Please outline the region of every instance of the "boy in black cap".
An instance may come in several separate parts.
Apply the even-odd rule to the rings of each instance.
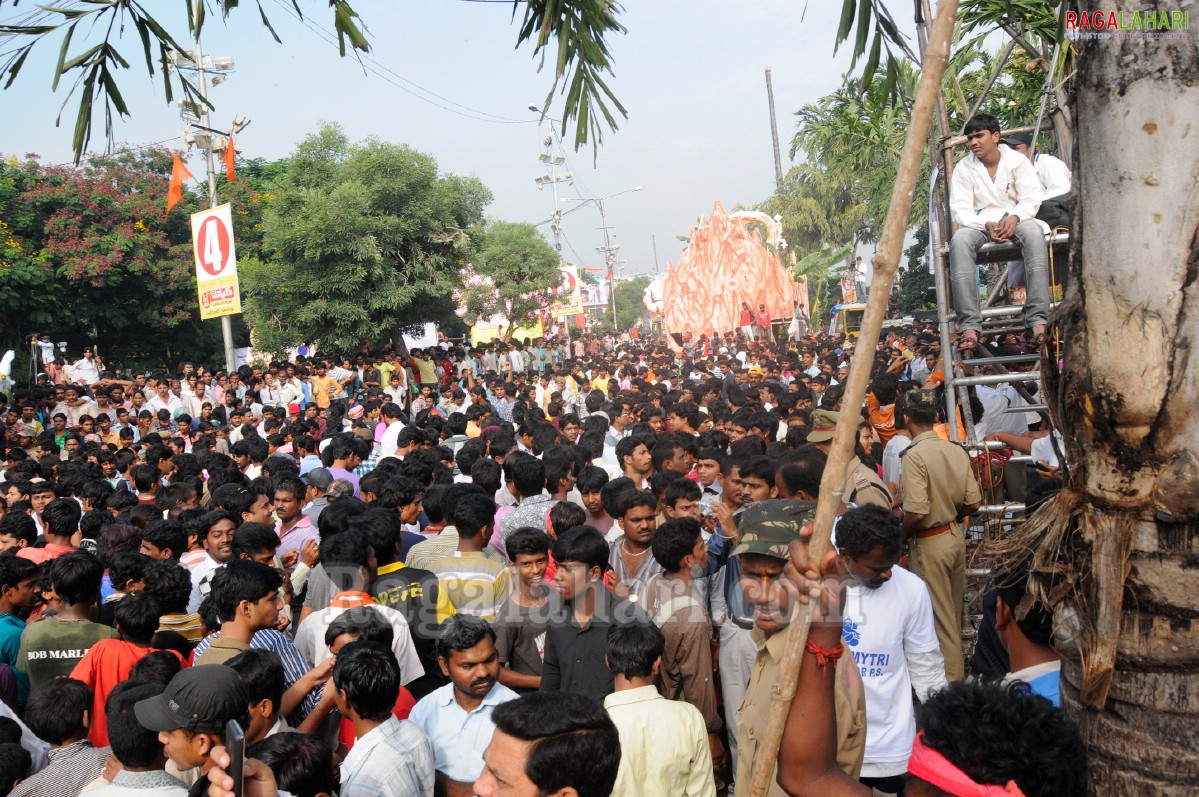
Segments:
[[[248,697],[240,678],[234,670],[224,665],[216,664],[199,668],[189,668],[176,674],[161,694],[138,702],[134,709],[137,720],[146,729],[157,732],[167,755],[179,770],[184,771],[200,766],[204,776],[211,767],[210,751],[222,743],[226,722],[236,719],[244,726],[247,722]],[[190,793],[207,793],[207,780],[203,776]]]

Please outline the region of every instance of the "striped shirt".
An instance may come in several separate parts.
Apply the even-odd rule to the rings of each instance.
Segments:
[[[358,739],[342,763],[340,769],[342,779],[340,797],[432,797],[434,784],[434,756],[431,742],[414,723],[390,718]]]
[[[203,628],[198,613],[192,612],[179,614],[165,614],[160,617],[159,631],[172,631],[178,633],[193,644],[203,639]]]
[[[273,629],[266,629],[255,632],[251,639],[250,648],[271,651],[278,655],[282,663],[285,676],[285,689],[289,688],[307,673],[312,667],[297,650],[291,641],[282,633]],[[305,718],[315,707],[320,697],[320,690],[312,690],[305,696],[300,706],[292,716],[293,720]],[[221,634],[217,631],[200,641],[195,647],[192,662],[198,661],[208,648]]]
[[[45,768],[16,785],[9,794],[13,797],[77,797],[84,787],[100,776],[110,751],[108,748],[96,749],[89,740],[84,739],[65,746],[51,749],[47,756],[48,762]]]
[[[448,524],[441,532],[425,541],[415,545],[409,550],[404,562],[406,566],[421,569],[430,570],[435,562],[450,556],[457,550],[459,537],[456,527]]]
[[[480,552],[468,552],[456,551],[434,563],[428,569],[438,577],[439,584],[459,613],[479,617],[490,622],[496,618],[500,606],[512,590],[509,571],[501,557],[492,550]]]

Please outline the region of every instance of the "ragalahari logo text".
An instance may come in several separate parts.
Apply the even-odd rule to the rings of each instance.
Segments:
[[[1098,11],[1091,12],[1079,11],[1067,11],[1065,15],[1065,32],[1068,39],[1162,38],[1186,37],[1189,28],[1189,11],[1124,10]]]

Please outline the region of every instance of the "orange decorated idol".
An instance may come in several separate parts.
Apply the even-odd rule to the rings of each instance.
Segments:
[[[738,328],[741,304],[746,301],[755,311],[762,303],[775,321],[790,321],[795,300],[808,307],[806,289],[794,282],[780,259],[785,246],[780,221],[761,212],[745,211],[728,214],[717,201],[710,219],[691,228],[690,242],[676,266],[668,264],[662,291],[662,302],[667,332],[680,334],[690,330],[695,335],[727,332]]]

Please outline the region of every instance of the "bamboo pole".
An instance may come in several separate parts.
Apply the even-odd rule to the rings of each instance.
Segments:
[[[915,187],[928,138],[932,117],[947,64],[958,0],[941,0],[923,61],[922,72],[898,172],[878,250],[873,258],[874,276],[843,398],[844,407],[856,408],[862,405],[910,214]],[[794,693],[811,617],[809,610],[798,617],[798,604],[792,610],[793,621],[786,631],[786,645],[775,683],[771,686],[772,700],[761,746],[751,768],[750,797],[764,797],[776,764],[783,728]],[[821,562],[830,545],[832,523],[841,504],[841,487],[855,446],[856,423],[838,424],[821,484],[809,553],[810,561]]]

